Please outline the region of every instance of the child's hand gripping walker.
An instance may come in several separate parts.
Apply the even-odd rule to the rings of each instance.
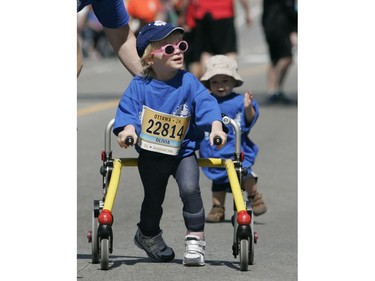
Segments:
[[[113,159],[111,148],[111,133],[114,122],[113,118],[106,127],[104,143],[105,149],[102,153],[101,157],[103,164],[100,170],[103,177],[103,192],[101,200],[94,200],[94,206],[92,214],[92,230],[88,232],[87,237],[92,249],[92,264],[101,263],[101,269],[105,270],[109,268],[109,256],[113,250],[113,233],[112,231],[113,219],[112,211],[120,179],[122,167],[127,166],[137,166],[137,158],[123,158]],[[245,202],[242,193],[242,177],[248,173],[242,169],[243,154],[241,151],[241,132],[237,123],[227,116],[223,116],[222,120],[225,125],[230,124],[235,129],[236,141],[234,156],[234,160],[215,158],[198,158],[199,166],[212,167],[221,167],[226,168],[233,196],[233,206],[234,214],[232,217],[232,225],[234,226],[232,252],[235,258],[239,255],[240,271],[248,271],[248,264],[252,265],[254,261],[254,246],[258,238],[253,226],[253,213],[250,201]],[[127,145],[133,145],[133,138],[126,138]],[[221,138],[215,138],[213,142],[217,145],[221,144]]]

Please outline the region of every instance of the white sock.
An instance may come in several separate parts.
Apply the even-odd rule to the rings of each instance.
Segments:
[[[205,240],[204,234],[203,230],[202,232],[199,232],[187,231],[187,234],[185,235],[194,236],[196,237],[200,240]]]

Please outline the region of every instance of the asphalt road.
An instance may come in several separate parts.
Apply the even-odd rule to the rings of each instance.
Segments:
[[[143,280],[249,280],[286,281],[297,280],[297,92],[297,80],[298,62],[296,53],[295,62],[287,78],[285,90],[287,94],[294,102],[290,105],[269,105],[265,101],[267,54],[259,23],[259,17],[255,17],[255,24],[250,30],[241,24],[238,29],[240,38],[239,71],[245,82],[238,92],[251,89],[260,105],[260,118],[251,133],[251,138],[258,144],[260,151],[254,169],[259,176],[259,191],[263,193],[268,209],[267,213],[255,219],[255,229],[260,237],[255,247],[255,264],[246,272],[239,271],[239,258],[235,259],[232,254],[232,226],[228,220],[221,224],[206,224],[206,266],[198,268],[188,268],[181,265],[184,249],[184,238],[185,230],[182,218],[182,204],[179,198],[177,187],[172,177],[169,183],[164,208],[164,214],[161,222],[166,242],[175,250],[176,258],[172,263],[153,263],[148,260],[144,252],[134,245],[133,238],[138,220],[143,193],[137,169],[132,167],[123,169],[113,212],[115,217],[113,228],[114,234],[114,251],[110,258],[110,270],[101,272],[99,264],[91,264],[91,247],[86,238],[86,233],[91,227],[92,201],[101,196],[100,154],[104,146],[104,132],[106,124],[114,117],[117,104],[131,77],[116,58],[97,61],[86,60],[83,70],[78,80],[77,106],[78,110],[77,124],[78,128],[77,153],[77,279],[90,281],[101,280]],[[201,186],[206,212],[211,208],[210,181],[201,174]],[[114,138],[112,138],[112,147],[115,158],[136,156],[134,149],[120,150]],[[229,219],[232,213],[232,197],[228,195],[225,218]]]

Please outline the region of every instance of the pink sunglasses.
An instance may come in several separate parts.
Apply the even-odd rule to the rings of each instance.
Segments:
[[[174,45],[172,44],[167,44],[163,46],[159,49],[152,51],[151,54],[155,54],[162,53],[165,55],[169,56],[173,54],[174,54],[175,50],[177,49],[181,51],[181,52],[185,52],[188,48],[188,43],[185,41],[181,41]]]

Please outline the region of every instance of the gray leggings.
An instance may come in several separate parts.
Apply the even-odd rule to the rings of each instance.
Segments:
[[[144,189],[144,199],[142,205],[140,217],[140,221],[138,225],[142,233],[147,236],[155,236],[160,233],[160,222],[163,211],[162,205],[164,200],[168,180],[171,175],[175,178],[179,188],[179,192],[183,203],[183,216],[186,228],[191,231],[204,231],[205,214],[202,201],[199,183],[199,168],[196,156],[194,153],[187,157],[183,158],[141,150],[138,160],[138,168]]]

